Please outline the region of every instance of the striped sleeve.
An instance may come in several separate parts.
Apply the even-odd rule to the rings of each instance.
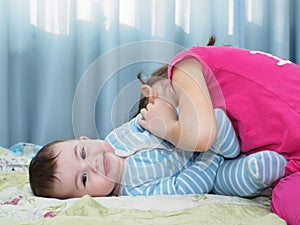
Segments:
[[[216,153],[225,157],[226,158],[234,158],[239,155],[240,151],[240,147],[237,136],[236,135],[230,120],[229,119],[223,110],[219,109],[214,109],[218,130],[217,138],[214,144],[212,145],[211,150]]]
[[[215,176],[217,172],[219,165],[223,159],[223,157],[216,154],[211,151],[209,151],[202,153],[198,154],[198,156],[189,166],[184,168],[180,171],[172,176],[164,176],[162,173],[160,179],[149,180],[146,182],[142,182],[138,185],[130,184],[132,185],[123,186],[122,189],[121,195],[143,195],[147,196],[151,195],[168,194],[166,195],[177,194],[201,194],[208,193],[212,190],[214,183]],[[160,165],[163,167],[155,169],[162,171],[164,170],[163,165]],[[138,171],[132,171],[132,176]]]

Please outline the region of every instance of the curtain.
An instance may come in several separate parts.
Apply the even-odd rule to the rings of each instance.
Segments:
[[[300,64],[299,48],[300,42],[300,2],[296,0],[0,0],[0,146],[8,147],[18,142],[29,142],[41,145],[53,140],[77,137],[84,135],[93,138],[104,138],[111,129],[124,123],[136,109],[140,85],[135,75],[142,70],[144,77],[163,63],[167,63],[178,51],[197,45],[205,45],[211,34],[216,36],[216,45],[227,45],[269,52]]]

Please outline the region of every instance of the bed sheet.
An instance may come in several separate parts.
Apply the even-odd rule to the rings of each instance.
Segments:
[[[0,157],[7,163],[9,170],[0,172],[0,224],[104,224],[170,224],[236,224],[265,224],[280,225],[286,223],[275,214],[270,211],[269,206],[270,199],[266,197],[259,197],[252,199],[208,194],[202,195],[181,195],[157,196],[143,197],[145,196],[133,197],[128,196],[93,198],[87,196],[65,200],[52,199],[33,196],[29,185],[27,168],[30,160],[26,155],[22,154],[18,156],[6,149],[0,147]],[[20,170],[12,169],[17,165]]]

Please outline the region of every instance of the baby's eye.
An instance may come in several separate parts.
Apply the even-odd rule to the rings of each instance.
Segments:
[[[82,182],[84,186],[85,188],[86,186],[87,179],[87,175],[85,172],[82,176]]]
[[[84,147],[83,147],[80,154],[81,154],[82,158],[85,159],[86,159],[86,153]]]

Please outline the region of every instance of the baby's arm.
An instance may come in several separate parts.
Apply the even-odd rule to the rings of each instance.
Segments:
[[[193,163],[189,166],[185,168],[177,174],[170,177],[164,177],[157,179],[151,181],[137,186],[133,185],[130,187],[124,187],[122,193],[126,195],[152,195],[165,194],[169,195],[174,194],[202,194],[209,193],[213,187],[216,174],[219,167],[219,164],[223,161],[223,157],[216,154],[211,151],[207,151],[199,154]]]
[[[217,127],[218,131],[217,138],[213,145],[212,144],[211,150],[216,153],[221,155],[226,158],[233,158],[237,157],[240,153],[240,147],[239,142],[231,122],[224,111],[220,109],[216,108],[217,109],[214,109],[215,116],[217,123]]]
[[[214,185],[213,192],[217,194],[226,195],[242,196],[246,197],[251,196],[258,193],[262,191],[266,188],[271,186],[273,183],[284,175],[284,170],[287,162],[285,158],[281,155],[273,151],[269,151],[265,150],[265,151],[258,152],[247,156],[243,155],[236,159],[230,160],[226,160],[221,164],[216,176],[216,180]]]

